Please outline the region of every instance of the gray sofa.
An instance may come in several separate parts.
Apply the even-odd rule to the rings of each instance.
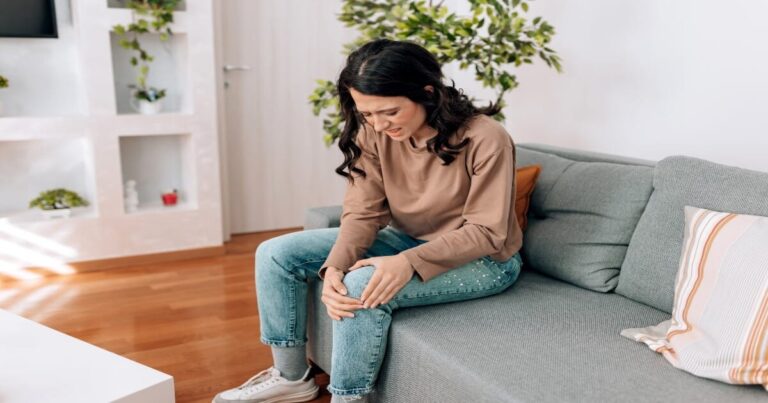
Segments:
[[[674,368],[660,355],[618,334],[624,329],[654,325],[670,317],[674,282],[683,235],[683,205],[689,205],[716,210],[768,216],[768,174],[725,166],[689,157],[669,157],[658,163],[532,144],[517,146],[517,165],[541,164],[542,172],[532,197],[523,249],[524,267],[517,283],[499,295],[467,302],[399,310],[394,315],[387,352],[374,400],[392,402],[765,402],[768,395],[760,386],[735,386],[699,378]],[[321,282],[315,282],[310,302],[309,354],[313,362],[330,374],[332,335],[330,321],[319,298]],[[339,226],[340,206],[308,209],[305,224],[306,229]]]

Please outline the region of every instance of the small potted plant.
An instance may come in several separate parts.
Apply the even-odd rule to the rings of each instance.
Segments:
[[[174,12],[181,0],[128,0],[126,4],[132,11],[133,22],[124,25],[119,24],[112,27],[119,40],[119,45],[132,53],[129,64],[139,69],[135,84],[128,85],[131,90],[130,104],[136,112],[143,114],[157,114],[162,110],[161,100],[166,96],[166,90],[152,87],[148,85],[148,77],[151,64],[155,58],[142,46],[141,39],[147,34],[158,34],[161,41],[167,41],[173,33],[171,29],[174,19]]]
[[[43,191],[38,197],[30,201],[29,208],[38,208],[42,210],[44,215],[48,218],[68,218],[71,214],[71,208],[84,206],[88,206],[88,202],[75,192],[62,188]]]
[[[5,77],[1,75],[0,76],[0,89],[8,88],[9,84],[9,80]],[[0,100],[0,115],[1,117],[3,113],[3,109],[2,100]]]
[[[145,87],[140,87],[136,85],[128,85],[132,90],[131,106],[139,113],[147,115],[156,114],[162,110],[162,103],[159,101],[166,96],[166,89],[159,89],[152,87],[147,88]]]

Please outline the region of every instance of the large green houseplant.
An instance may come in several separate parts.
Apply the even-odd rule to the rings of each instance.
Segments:
[[[119,42],[120,46],[134,53],[131,57],[130,62],[132,66],[138,67],[139,71],[135,84],[129,85],[137,108],[144,113],[154,113],[159,112],[159,101],[166,96],[166,90],[147,86],[147,81],[150,63],[155,59],[142,45],[139,39],[143,34],[154,33],[159,34],[160,40],[167,41],[173,33],[170,27],[173,22],[173,13],[181,0],[128,0],[126,6],[132,10],[134,19],[131,23],[126,25],[118,24],[113,27],[113,31],[120,37]]]
[[[519,85],[513,69],[524,64],[530,64],[537,57],[556,70],[561,72],[561,61],[555,51],[548,46],[555,32],[554,27],[538,16],[530,20],[525,16],[529,8],[528,2],[520,0],[468,0],[471,15],[463,16],[450,11],[443,3],[421,0],[344,0],[339,20],[360,31],[360,36],[353,42],[346,45],[343,53],[347,54],[372,39],[383,38],[411,41],[423,46],[435,55],[441,63],[457,62],[461,69],[473,69],[477,80],[485,87],[495,90],[497,103],[504,106],[504,95]],[[327,146],[332,145],[340,135],[343,122],[339,110],[339,105],[335,83],[328,80],[317,80],[318,85],[309,98],[316,116],[323,114],[324,139]],[[499,113],[498,118],[503,121],[503,115]]]

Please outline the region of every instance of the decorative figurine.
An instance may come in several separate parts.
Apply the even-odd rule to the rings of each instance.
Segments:
[[[124,198],[126,212],[131,213],[137,211],[139,202],[138,193],[136,189],[136,180],[128,180],[125,185],[125,192],[124,190],[125,200]]]

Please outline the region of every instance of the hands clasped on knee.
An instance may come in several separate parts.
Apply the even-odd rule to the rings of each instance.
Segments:
[[[327,312],[330,317],[335,320],[339,320],[343,317],[354,318],[354,311],[364,307],[360,300],[346,296],[348,292],[343,282],[344,273],[340,270],[334,267],[327,267],[325,274],[322,295],[321,299],[326,306]]]
[[[340,320],[344,317],[354,318],[354,311],[365,308],[374,308],[382,304],[388,303],[410,280],[414,274],[414,269],[403,255],[377,257],[359,260],[349,268],[350,272],[365,266],[371,266],[375,268],[368,282],[359,299],[347,296],[348,291],[343,281],[345,274],[340,269],[331,266],[326,269],[321,300],[325,303],[328,315],[335,320]]]

